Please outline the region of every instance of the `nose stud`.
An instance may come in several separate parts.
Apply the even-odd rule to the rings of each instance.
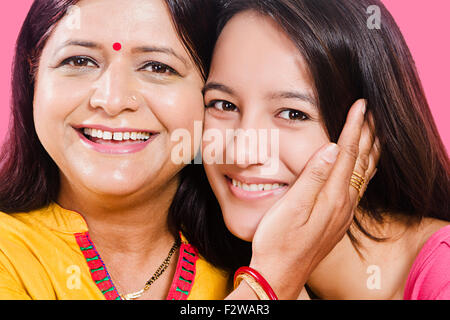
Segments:
[[[133,95],[129,97],[128,100],[128,105],[129,105],[132,106],[130,105],[136,106],[137,104],[137,100],[138,100],[136,96],[134,95]]]

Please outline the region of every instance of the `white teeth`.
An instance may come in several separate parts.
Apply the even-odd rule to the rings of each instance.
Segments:
[[[112,140],[113,135],[112,134],[111,132],[105,131],[103,133],[103,140]]]
[[[284,184],[274,183],[276,184],[246,184],[232,178],[232,182],[233,186],[240,188],[246,191],[265,191],[278,189],[285,186]]]
[[[89,128],[85,128],[82,130],[85,135],[106,140],[123,141],[132,140],[137,141],[135,140],[140,140],[147,141],[151,136],[151,134],[146,132],[114,132],[104,131],[97,129]]]
[[[123,139],[123,134],[120,132],[115,132],[113,135],[113,139],[116,141],[122,141]]]

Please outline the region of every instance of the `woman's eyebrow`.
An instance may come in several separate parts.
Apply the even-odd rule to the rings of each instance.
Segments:
[[[174,51],[173,49],[169,47],[147,46],[141,46],[132,49],[132,53],[141,53],[156,52],[168,54],[174,56],[186,65],[188,64],[185,59]],[[70,46],[79,46],[94,49],[102,49],[103,47],[102,45],[91,41],[79,40],[66,40],[62,45],[57,48],[57,52],[58,51],[65,47]]]
[[[235,92],[229,87],[225,85],[215,82],[208,82],[204,87],[202,91],[203,95],[208,91],[211,90],[216,90],[221,91],[230,95],[235,95]]]
[[[183,64],[188,65],[188,64],[185,58],[180,55],[176,53],[173,49],[169,47],[151,46],[141,46],[132,49],[132,53],[150,53],[154,52],[163,53],[174,56],[175,57],[180,60]]]
[[[58,47],[56,51],[58,51],[65,47],[70,46],[78,46],[90,48],[95,49],[101,49],[102,47],[101,45],[91,41],[79,40],[66,40],[62,45]]]

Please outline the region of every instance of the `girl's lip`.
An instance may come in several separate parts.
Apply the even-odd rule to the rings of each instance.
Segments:
[[[276,184],[274,183],[281,184],[289,184],[285,182],[280,180],[264,178],[254,177],[246,177],[241,175],[226,173],[225,177],[229,179],[234,179],[247,184]]]
[[[263,198],[267,198],[273,196],[277,196],[283,193],[287,190],[288,186],[286,185],[279,188],[273,190],[259,191],[247,191],[243,189],[233,185],[231,178],[225,177],[226,182],[232,194],[239,199],[248,201],[255,200],[259,200]]]
[[[137,143],[129,144],[119,144],[115,145],[111,144],[101,144],[91,141],[87,138],[84,135],[81,131],[74,128],[81,140],[82,144],[91,149],[98,152],[106,154],[118,154],[116,155],[125,154],[129,154],[136,153],[142,150],[150,144],[159,134],[152,134],[148,140]]]

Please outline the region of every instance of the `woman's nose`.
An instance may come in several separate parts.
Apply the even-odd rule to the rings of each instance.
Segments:
[[[134,86],[134,80],[130,70],[125,66],[119,63],[115,64],[111,64],[98,80],[95,85],[95,90],[90,99],[90,103],[93,108],[101,108],[104,112],[110,116],[115,116],[124,111],[135,111],[138,109],[140,101],[141,101],[140,96]]]

